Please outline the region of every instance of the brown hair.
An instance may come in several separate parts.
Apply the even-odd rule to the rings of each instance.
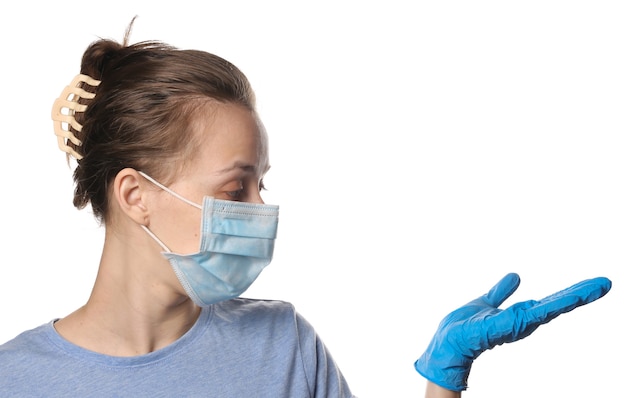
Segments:
[[[77,121],[83,125],[82,132],[72,131],[83,144],[73,148],[82,155],[74,172],[75,190],[73,204],[80,209],[90,204],[95,217],[101,222],[107,222],[109,186],[119,171],[127,167],[143,171],[167,184],[167,178],[184,165],[184,161],[193,159],[199,138],[194,136],[192,127],[196,114],[207,109],[206,104],[212,101],[235,103],[254,111],[255,99],[253,91],[245,75],[231,63],[215,55],[203,51],[179,49],[157,41],[150,41],[129,45],[128,40],[132,21],[122,44],[108,39],[101,39],[90,44],[82,56],[81,73],[101,81],[92,100],[80,99],[81,103],[88,105],[85,112],[76,114]],[[84,90],[93,91],[93,87],[83,85]]]

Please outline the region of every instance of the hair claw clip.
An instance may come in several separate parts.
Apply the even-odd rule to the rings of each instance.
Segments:
[[[77,131],[82,131],[82,125],[76,121],[74,114],[77,112],[84,112],[88,106],[77,103],[80,98],[91,99],[95,98],[95,93],[88,92],[77,86],[81,83],[85,83],[91,86],[98,86],[101,82],[83,74],[79,74],[72,80],[70,84],[64,88],[59,98],[55,99],[52,109],[52,118],[54,122],[54,132],[57,137],[59,149],[78,160],[83,157],[67,144],[68,140],[79,147],[83,143],[70,131],[70,126]]]

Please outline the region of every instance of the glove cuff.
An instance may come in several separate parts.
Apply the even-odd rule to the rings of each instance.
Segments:
[[[467,382],[471,369],[471,365],[462,367],[458,366],[454,367],[448,366],[438,366],[431,361],[427,360],[423,356],[414,363],[414,368],[418,373],[429,381],[443,388],[456,392],[465,391],[468,387]]]

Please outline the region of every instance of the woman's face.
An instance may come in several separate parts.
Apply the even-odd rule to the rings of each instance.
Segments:
[[[258,203],[263,203],[260,192],[263,187],[262,179],[269,168],[267,137],[263,126],[255,113],[241,106],[233,104],[219,104],[211,103],[209,111],[199,113],[201,119],[196,122],[196,133],[202,137],[196,156],[186,164],[184,171],[174,178],[168,188],[187,199],[202,206],[204,196],[209,196],[219,199]],[[172,252],[186,254],[197,252],[199,248],[201,210],[184,202],[163,190],[156,188],[154,204],[151,208],[150,230],[155,233]]]

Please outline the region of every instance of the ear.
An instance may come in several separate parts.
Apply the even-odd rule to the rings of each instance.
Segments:
[[[138,224],[147,226],[149,222],[149,213],[146,204],[146,193],[143,182],[143,178],[135,169],[129,168],[125,168],[116,175],[113,185],[113,192],[114,198],[118,205],[121,211]]]

